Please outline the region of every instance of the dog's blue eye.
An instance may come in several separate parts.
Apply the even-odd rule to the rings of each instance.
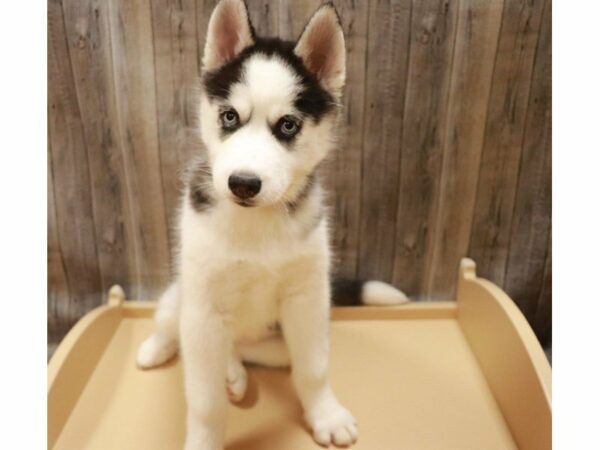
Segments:
[[[229,129],[233,128],[237,126],[239,122],[239,117],[236,111],[232,110],[224,111],[221,115],[221,120],[224,128]]]
[[[279,129],[282,135],[289,137],[293,136],[299,131],[299,127],[298,123],[293,120],[289,118],[282,118],[280,121]]]

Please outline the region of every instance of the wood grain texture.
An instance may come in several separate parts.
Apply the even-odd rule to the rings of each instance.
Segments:
[[[427,0],[414,3],[411,22],[411,36],[405,111],[402,126],[403,131],[401,149],[400,179],[396,222],[395,250],[393,272],[393,281],[415,300],[424,295],[427,286],[426,269],[434,241],[434,229],[431,225],[435,221],[436,196],[439,186],[443,150],[444,132],[458,11],[458,2],[446,0]]]
[[[454,280],[461,257],[466,256],[471,232],[471,222],[474,210],[480,161],[485,128],[485,119],[492,80],[492,73],[501,21],[503,3],[499,1],[485,2],[474,0],[460,0],[457,29],[447,114],[444,135],[444,145],[440,187],[436,200],[435,238],[430,262],[427,267],[427,296],[431,299],[439,299],[454,295]]]
[[[71,65],[63,16],[62,6],[59,1],[49,1],[48,6],[48,82],[52,89],[48,89],[48,139],[51,152],[49,160],[52,179],[55,185],[54,194],[55,230],[69,290],[68,305],[60,310],[65,315],[60,320],[64,323],[71,325],[82,315],[98,304],[101,288],[101,277],[96,249],[96,237],[86,144]],[[57,290],[59,286],[50,286],[50,291],[55,300],[66,294]],[[61,187],[57,193],[56,185]]]
[[[346,88],[343,100],[343,108],[340,122],[338,147],[323,165],[322,176],[329,194],[329,204],[331,208],[331,239],[335,257],[334,264],[334,272],[348,276],[356,276],[358,264],[358,250],[360,215],[359,202],[361,191],[362,159],[362,144],[364,132],[363,114],[365,107],[365,96],[368,19],[369,2],[346,1],[335,2],[343,24],[347,51],[347,65]]]
[[[125,2],[110,0],[109,5],[113,64],[120,134],[120,142],[125,168],[125,180],[129,197],[129,213],[135,233],[133,239],[136,252],[136,284],[133,294],[138,298],[157,295],[169,279],[169,266],[170,260],[159,148],[156,91],[151,13],[148,3],[142,0],[132,0]]]
[[[504,288],[518,304],[526,316],[532,321],[537,313],[540,294],[543,287],[551,228],[551,141],[552,123],[551,108],[552,104],[551,93],[551,9],[549,1],[544,8],[544,16],[536,53],[527,111],[514,209],[504,284]],[[549,304],[541,307],[550,308]]]
[[[542,343],[546,343],[550,341],[552,337],[552,241],[550,233],[547,245],[547,252],[542,283],[542,288],[537,301],[537,309],[533,318],[528,318],[538,338]]]
[[[500,284],[520,306],[542,339],[550,339],[551,303],[551,0],[334,0],[344,28],[347,48],[347,81],[339,130],[339,146],[320,170],[329,193],[336,272],[348,275],[392,281],[418,301],[453,299],[458,263],[463,255],[475,258],[480,274]],[[49,336],[59,338],[78,317],[101,302],[110,283],[122,283],[130,297],[156,298],[169,277],[173,238],[173,213],[178,202],[180,173],[197,144],[187,138],[196,120],[195,95],[209,17],[218,0],[48,0],[48,179],[48,274]],[[295,40],[322,1],[248,0],[249,13],[258,33]]]
[[[156,78],[156,102],[162,183],[165,205],[165,214],[168,226],[170,249],[176,244],[176,225],[174,221],[182,189],[181,176],[186,163],[192,155],[193,148],[185,143],[189,130],[197,123],[194,105],[197,98],[195,92],[200,73],[198,42],[196,38],[196,6],[194,0],[151,0],[155,74]]]
[[[410,23],[412,6],[411,2],[397,2],[375,1],[370,4],[366,83],[366,99],[363,119],[365,123],[363,142],[362,178],[361,182],[358,275],[367,278],[376,277],[386,281],[391,281],[394,260],[396,219],[400,166],[400,149],[402,137],[402,120],[405,102],[407,71],[409,56]]]
[[[57,217],[54,193],[54,182],[50,163],[51,155],[51,151],[49,147],[48,152],[47,183],[48,209],[47,238],[47,244],[48,296],[47,300],[48,318],[48,341],[50,342],[59,338],[68,330],[70,325],[67,321],[69,315],[68,311],[70,295],[70,292],[64,266],[64,261],[58,235]]]
[[[477,261],[479,274],[502,286],[504,281],[517,181],[533,65],[543,8],[544,0],[507,1],[503,12],[500,36],[495,61],[489,102],[477,193],[469,250],[469,256]]]
[[[111,47],[108,20],[108,11],[106,3],[98,0],[63,0],[63,8],[74,80],[81,116],[88,158],[93,214],[96,233],[96,246],[102,283],[102,291],[106,291],[114,284],[131,278],[130,268],[135,264],[135,253],[131,241],[127,239],[125,214],[127,199],[125,189],[123,160],[117,140],[119,132],[115,101],[113,76],[111,64]],[[125,283],[123,288],[130,289],[129,283]]]
[[[257,1],[247,2],[249,13],[256,32],[260,35],[273,35],[277,34],[283,38],[287,38],[291,39],[291,31],[293,30],[288,29],[287,32],[290,36],[283,36],[279,33],[279,29],[278,25],[279,21],[280,10],[287,10],[286,5],[281,2],[274,2],[267,0],[255,0]],[[305,2],[294,2],[302,4]]]

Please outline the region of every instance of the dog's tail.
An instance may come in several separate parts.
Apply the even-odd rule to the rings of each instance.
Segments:
[[[332,291],[332,305],[337,306],[379,305],[398,305],[410,301],[403,292],[391,285],[382,281],[370,280],[366,281],[362,280],[345,278],[334,278],[331,283]]]

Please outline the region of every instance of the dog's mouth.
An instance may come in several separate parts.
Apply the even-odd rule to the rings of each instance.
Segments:
[[[250,207],[254,207],[257,205],[256,204],[253,200],[245,199],[234,198],[234,201],[237,205],[248,208]]]

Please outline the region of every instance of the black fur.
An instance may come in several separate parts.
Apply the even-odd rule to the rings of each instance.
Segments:
[[[314,172],[306,178],[305,184],[303,187],[293,200],[286,202],[287,209],[290,214],[295,213],[302,204],[307,197],[308,197],[315,185],[316,177]]]
[[[292,68],[297,74],[300,80],[301,89],[295,100],[295,106],[304,116],[312,118],[317,122],[335,107],[334,99],[319,83],[315,76],[308,71],[301,59],[294,52],[294,43],[290,41],[285,41],[275,38],[263,38],[255,37],[255,44],[243,50],[238,57],[218,69],[205,73],[203,80],[204,86],[209,98],[225,100],[229,97],[230,87],[241,79],[244,63],[253,55],[260,53],[270,57],[278,57]]]
[[[346,278],[334,278],[331,283],[331,292],[332,304],[336,306],[357,306],[363,304],[362,299],[364,283],[366,283],[363,280]]]
[[[189,191],[189,199],[193,209],[197,212],[202,212],[206,211],[212,207],[215,201],[212,189],[212,174],[209,166],[203,163],[197,163],[192,166],[187,175],[187,184]]]

